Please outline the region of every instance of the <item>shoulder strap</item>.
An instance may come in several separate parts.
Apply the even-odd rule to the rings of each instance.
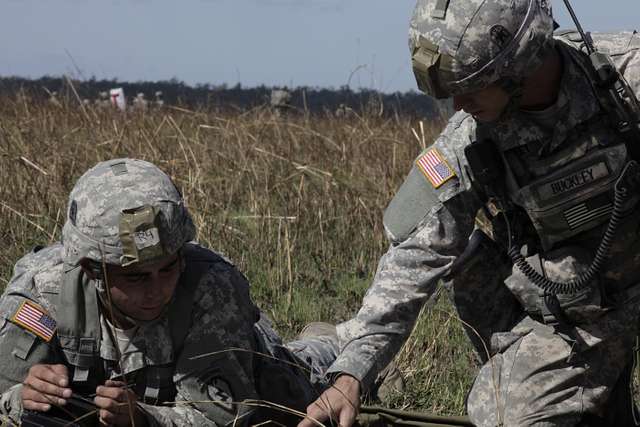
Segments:
[[[179,354],[183,347],[187,335],[191,326],[191,314],[195,291],[198,284],[197,280],[188,280],[195,277],[191,274],[184,272],[182,276],[176,292],[174,303],[170,307],[168,314],[170,333],[174,350],[174,354]]]
[[[99,312],[96,291],[92,283],[82,272],[81,266],[70,269],[65,269],[63,276],[63,283],[60,290],[58,305],[61,309],[57,310],[57,317],[58,327],[57,332],[60,345],[69,364],[74,367],[73,381],[81,383],[91,382],[98,379],[94,376],[89,376],[90,370],[95,369],[100,365],[98,352],[100,336]]]
[[[187,335],[191,327],[191,315],[195,292],[201,278],[212,262],[218,261],[216,255],[195,245],[187,244],[183,250],[184,261],[186,265],[185,269],[181,275],[179,283],[174,297],[174,301],[171,305],[168,313],[170,333],[174,350],[174,354],[179,354],[183,347]]]
[[[589,82],[601,106],[608,115],[611,126],[615,128],[624,141],[631,158],[636,161],[640,161],[640,114],[640,102],[622,74],[608,56],[599,52],[588,55],[576,49],[567,49],[574,61],[588,77]],[[604,74],[608,75],[606,82]]]

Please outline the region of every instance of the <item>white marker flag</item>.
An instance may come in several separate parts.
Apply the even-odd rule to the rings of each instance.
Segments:
[[[115,88],[110,90],[110,98],[112,106],[116,107],[122,111],[125,111],[126,107],[126,101],[124,92],[123,88]]]

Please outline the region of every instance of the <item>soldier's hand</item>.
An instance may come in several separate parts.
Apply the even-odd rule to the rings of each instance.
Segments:
[[[133,423],[138,427],[146,425],[145,419],[137,404],[137,397],[135,393],[126,387],[125,382],[107,380],[103,386],[98,386],[96,390],[96,396],[93,401],[99,409],[99,420],[102,425],[115,426],[129,426]]]
[[[336,380],[332,387],[326,390],[317,400],[307,407],[307,417],[298,424],[298,427],[313,427],[319,425],[311,419],[321,422],[331,419],[333,421],[332,425],[338,422],[340,427],[348,427],[352,426],[359,412],[360,400],[360,384],[358,380],[351,376],[347,375],[341,375]]]
[[[23,408],[26,409],[44,412],[49,410],[53,406],[62,406],[66,404],[66,399],[71,397],[72,391],[69,387],[68,372],[66,366],[61,364],[52,365],[48,364],[35,364],[29,370],[27,376],[23,382],[21,396]]]

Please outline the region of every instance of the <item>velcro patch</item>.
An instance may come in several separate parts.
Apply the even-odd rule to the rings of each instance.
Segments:
[[[135,243],[138,250],[142,250],[148,247],[154,246],[160,243],[159,230],[155,227],[149,229],[137,231],[133,232],[133,239]]]
[[[436,148],[432,148],[416,160],[416,164],[421,171],[436,189],[452,178],[456,176],[454,171]]]
[[[51,317],[47,313],[42,307],[30,301],[24,300],[18,309],[11,319],[12,322],[33,333],[47,342],[49,342],[55,333],[57,325],[56,321]]]

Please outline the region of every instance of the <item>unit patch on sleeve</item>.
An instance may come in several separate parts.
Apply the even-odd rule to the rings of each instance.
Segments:
[[[450,179],[456,176],[455,172],[448,164],[436,148],[432,148],[416,160],[416,164],[418,167],[436,189],[446,182]]]
[[[12,318],[11,321],[17,324],[27,330],[35,334],[47,342],[49,342],[55,333],[56,327],[57,325],[55,320],[47,314],[43,308],[33,302],[26,300],[20,306]]]

